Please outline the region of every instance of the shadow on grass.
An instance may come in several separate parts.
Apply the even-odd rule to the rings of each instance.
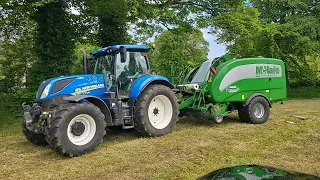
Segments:
[[[117,126],[115,127],[109,127],[106,132],[106,135],[104,137],[104,141],[111,142],[117,141],[118,142],[122,142],[130,140],[134,140],[135,139],[143,137],[134,129],[122,129],[122,127],[121,126]]]
[[[216,126],[220,124],[216,124],[212,119],[210,119],[207,113],[198,113],[198,112],[191,115],[180,117],[178,123],[183,125],[200,126]],[[239,118],[238,116],[232,114],[231,116],[225,117],[224,118],[221,124],[228,124],[243,123]]]

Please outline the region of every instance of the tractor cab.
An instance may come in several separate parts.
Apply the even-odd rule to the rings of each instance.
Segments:
[[[148,74],[149,70],[149,65],[147,56],[147,52],[150,48],[149,46],[135,45],[117,45],[90,52],[94,56],[95,62],[94,74],[103,74],[105,82],[106,92],[110,94],[114,93],[122,99],[129,98],[131,88],[134,82],[144,74]]]

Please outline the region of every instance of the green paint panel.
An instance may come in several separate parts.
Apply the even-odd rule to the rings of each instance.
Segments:
[[[254,93],[261,93],[268,97],[271,101],[280,100],[286,98],[286,84],[285,67],[283,61],[275,59],[263,58],[249,58],[247,59],[241,59],[228,61],[224,63],[217,67],[217,75],[210,75],[207,95],[210,95],[213,102],[221,103],[224,102],[244,102],[248,96]]]

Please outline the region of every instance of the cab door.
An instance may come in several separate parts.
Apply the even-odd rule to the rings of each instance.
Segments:
[[[118,91],[120,98],[129,98],[131,87],[136,80],[144,74],[149,69],[146,57],[142,52],[132,52],[128,51],[127,54],[126,62],[122,62],[120,61],[120,57],[116,58],[117,59],[116,66],[116,76],[118,88]]]

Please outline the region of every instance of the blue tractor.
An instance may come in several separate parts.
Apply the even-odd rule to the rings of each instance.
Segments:
[[[80,75],[64,76],[53,78],[46,80],[41,83],[37,93],[37,103],[30,105],[23,105],[24,111],[24,119],[22,124],[23,132],[27,139],[32,143],[40,145],[50,145],[54,151],[62,155],[71,157],[81,155],[93,151],[101,143],[106,132],[105,127],[120,126],[124,129],[134,128],[144,136],[156,137],[169,133],[174,127],[178,118],[178,106],[176,96],[172,90],[173,86],[168,79],[162,76],[154,75],[150,74],[150,66],[148,60],[147,53],[150,49],[150,46],[136,45],[117,45],[90,52],[95,62],[94,74],[87,74],[87,69],[88,59],[84,52],[84,63],[85,75]]]

